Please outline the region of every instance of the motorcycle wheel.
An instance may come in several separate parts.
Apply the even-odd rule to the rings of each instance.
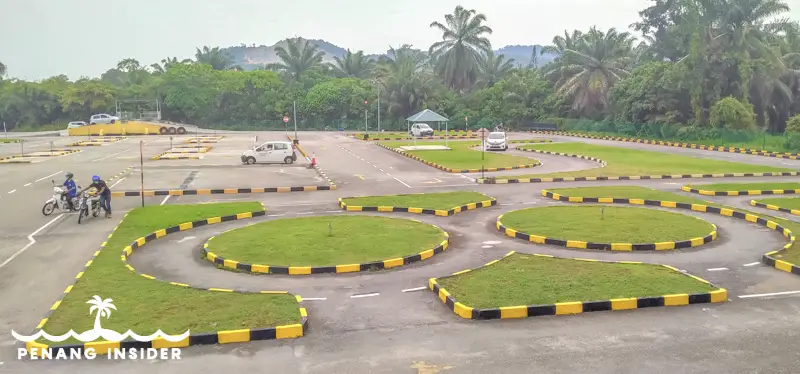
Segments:
[[[98,210],[94,210],[92,213],[93,218],[94,217],[97,217],[99,214],[99,208]]]
[[[88,218],[88,210],[81,209],[79,213],[78,223],[80,224],[84,215]]]
[[[47,202],[43,207],[42,209],[42,213],[44,216],[48,216],[52,214],[54,212],[55,208],[55,206],[53,202]]]

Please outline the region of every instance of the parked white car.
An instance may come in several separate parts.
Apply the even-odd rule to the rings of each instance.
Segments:
[[[92,125],[97,124],[113,124],[120,120],[117,116],[113,116],[106,114],[96,114],[91,116],[89,123]]]
[[[505,151],[508,149],[507,138],[506,133],[502,132],[491,132],[485,142],[485,147],[487,151],[496,150],[500,150]]]
[[[418,124],[411,125],[410,135],[414,137],[434,136],[434,131],[429,125],[422,123]]]
[[[242,163],[251,165],[257,163],[279,163],[292,164],[297,158],[293,144],[287,141],[269,141],[253,148],[242,153],[241,157]]]
[[[68,123],[67,129],[79,128],[87,125],[87,123],[82,121],[73,121]]]

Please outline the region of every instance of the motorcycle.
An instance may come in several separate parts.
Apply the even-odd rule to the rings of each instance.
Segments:
[[[56,186],[54,181],[52,181],[53,185],[53,194],[50,199],[46,201],[42,209],[43,215],[48,216],[52,214],[56,209],[67,211],[74,211],[76,206],[77,198],[72,198],[72,207],[70,210],[70,202],[65,190],[60,186]]]
[[[92,217],[98,217],[100,210],[100,206],[99,202],[100,196],[96,194],[93,194],[88,191],[84,191],[81,195],[78,205],[79,214],[78,223],[80,224],[84,217],[88,218],[91,212]]]

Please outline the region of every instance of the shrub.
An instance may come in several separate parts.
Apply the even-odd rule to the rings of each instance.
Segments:
[[[711,108],[709,122],[715,128],[724,128],[742,130],[750,130],[756,127],[755,115],[751,105],[747,105],[732,97],[726,97],[716,102]]]
[[[787,122],[785,130],[786,133],[800,133],[800,114],[789,119]]]

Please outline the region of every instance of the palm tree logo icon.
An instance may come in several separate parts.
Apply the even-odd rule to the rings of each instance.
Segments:
[[[87,303],[92,305],[89,310],[89,314],[96,312],[94,326],[93,330],[100,332],[104,330],[101,326],[100,322],[102,317],[106,317],[106,319],[109,319],[111,315],[111,310],[118,310],[114,304],[112,298],[102,299],[96,295],[91,299]]]

